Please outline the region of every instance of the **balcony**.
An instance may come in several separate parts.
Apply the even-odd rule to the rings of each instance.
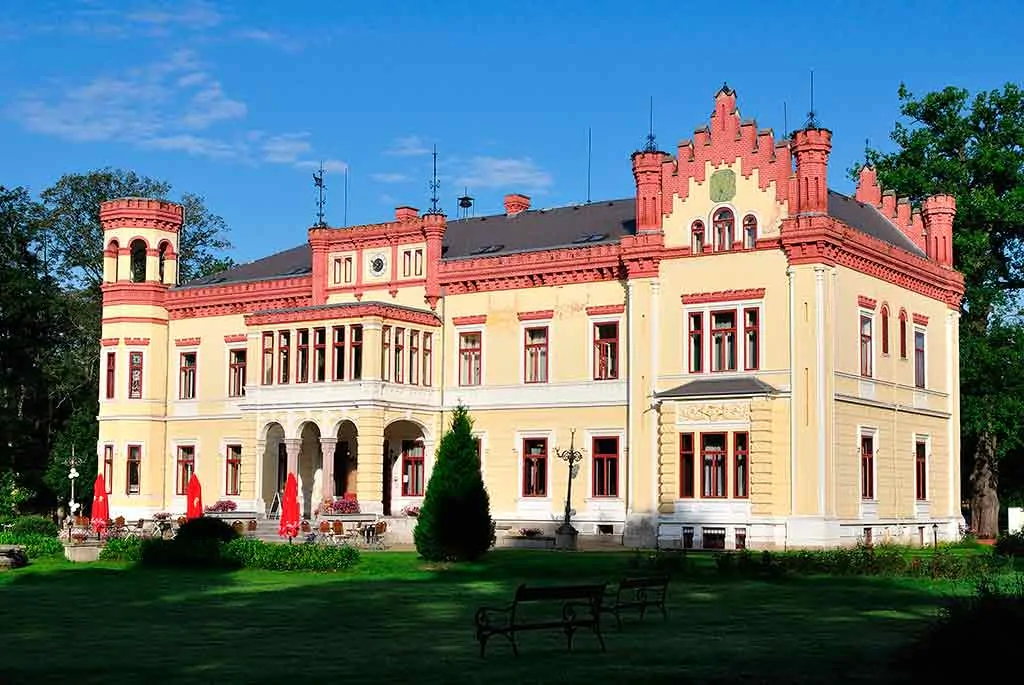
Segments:
[[[363,404],[373,405],[388,404],[421,408],[438,408],[440,404],[440,390],[436,388],[390,383],[377,380],[347,381],[246,386],[246,396],[239,406],[244,411],[272,409],[295,409],[317,407],[347,406]]]

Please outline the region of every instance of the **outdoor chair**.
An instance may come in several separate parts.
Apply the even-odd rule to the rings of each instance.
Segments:
[[[256,533],[258,525],[257,521],[254,519],[250,519],[247,525],[247,531],[250,537],[254,537]]]

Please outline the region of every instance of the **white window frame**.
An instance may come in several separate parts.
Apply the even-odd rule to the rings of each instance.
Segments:
[[[736,206],[731,203],[725,202],[714,205],[705,219],[705,250],[704,254],[717,254],[720,252],[734,252],[739,251],[734,248],[737,237],[737,231],[742,232],[742,218],[745,214],[741,216]],[[734,221],[732,243],[727,250],[719,250],[717,243],[717,233],[714,228],[714,217],[721,209],[728,209],[733,213]],[[708,238],[710,232],[710,253],[708,250]]]
[[[463,388],[483,388],[486,384],[486,372],[487,366],[484,362],[487,356],[486,349],[486,324],[467,324],[453,326],[454,334],[454,347],[455,351],[454,362],[456,367],[454,371],[454,387]],[[471,333],[478,333],[480,337],[481,362],[480,385],[461,385],[461,335]]]
[[[146,480],[146,474],[147,454],[150,454],[147,441],[140,440],[127,439],[123,441],[124,459],[125,486],[124,497],[142,497],[147,495],[146,491],[142,489],[142,482]],[[140,447],[139,493],[128,493],[128,487],[127,473],[128,465],[128,449],[131,445]],[[152,497],[152,491],[148,494]],[[115,447],[115,457],[117,452]],[[145,374],[143,379],[145,382]],[[153,458],[152,455],[148,458]]]
[[[224,343],[225,347],[223,356],[225,373],[223,390],[225,399],[230,402],[246,401],[248,395],[247,387],[251,385],[251,378],[252,366],[249,353],[250,352],[248,340],[244,342],[234,343]],[[246,353],[246,382],[243,390],[245,394],[235,397],[231,396],[231,352],[235,350],[242,350],[244,349]],[[197,356],[197,368],[198,366],[198,354]],[[197,369],[197,381],[198,379],[198,367]],[[198,384],[197,386],[197,396],[198,394]]]
[[[625,452],[626,448],[625,441],[625,430],[621,428],[599,429],[588,428],[583,432],[586,443],[585,447],[581,450],[585,456],[586,469],[581,469],[580,475],[586,475],[586,486],[584,502],[624,502],[624,490]],[[593,442],[595,438],[618,438],[618,495],[614,497],[595,497],[593,493],[594,464],[593,459]]]
[[[194,448],[193,470],[202,484],[202,479],[200,474],[201,452],[201,440],[197,437],[189,438],[176,438],[171,441],[171,458],[173,469],[171,470],[172,476],[170,480],[171,493],[172,501],[187,503],[187,495],[180,495],[176,494],[178,449],[182,446],[190,446]],[[207,504],[212,504],[212,502],[204,502],[204,506]],[[223,492],[223,486],[220,491]]]
[[[531,503],[536,502],[548,505],[553,501],[552,495],[553,471],[553,460],[558,459],[555,455],[555,444],[556,434],[554,430],[540,430],[519,431],[515,433],[515,443],[513,451],[516,456],[517,486],[515,501],[519,503]],[[525,457],[523,450],[524,441],[531,439],[545,439],[547,447],[546,495],[542,497],[528,497],[523,495],[523,461]]]
[[[927,328],[914,323],[912,327],[910,351],[912,356],[914,373],[913,384],[916,391],[923,391],[929,388],[928,380],[929,364],[929,346]],[[916,338],[918,333],[922,334],[924,345],[923,350],[924,354],[923,373],[923,385],[919,387],[916,382]]]
[[[857,361],[856,375],[863,380],[876,380],[877,360],[876,358],[877,340],[876,336],[878,327],[874,311],[862,307],[858,307],[857,322],[856,331],[857,353],[856,357]],[[866,317],[870,319],[871,335],[869,351],[869,355],[871,366],[869,375],[863,375],[861,365],[861,317]]]
[[[743,247],[740,249],[747,250],[756,249],[757,245],[756,246],[757,241],[763,233],[763,225],[761,217],[758,211],[753,210],[746,211],[737,219],[740,233],[740,240]],[[743,226],[743,221],[748,216],[753,216],[757,223],[757,231],[755,235],[754,245],[750,248],[747,248],[745,242],[745,234]]]
[[[587,380],[593,382],[622,381],[624,376],[622,359],[624,355],[622,340],[624,331],[623,315],[597,315],[588,317],[589,333],[589,340],[587,360],[588,364],[588,373]],[[617,348],[617,375],[615,379],[594,380],[596,336],[596,325],[614,323],[618,325]],[[549,383],[550,381],[550,351],[551,345],[549,340]],[[549,337],[550,339],[550,325],[549,327]]]
[[[220,485],[218,500],[222,498],[226,499],[230,498],[234,501],[242,500],[244,496],[244,491],[242,479],[242,474],[244,473],[246,460],[246,442],[240,438],[234,437],[229,437],[220,439],[220,455],[219,459],[221,468],[221,472],[219,477]],[[242,450],[241,457],[241,467],[239,477],[239,489],[240,491],[238,495],[228,495],[226,492],[227,476],[226,471],[227,449],[228,445],[236,445],[241,446]]]
[[[856,444],[858,484],[858,491],[863,492],[863,484],[861,478],[861,462],[862,456],[861,445],[863,437],[870,437],[872,441],[872,483],[873,497],[865,500],[858,492],[858,500],[864,504],[878,506],[878,485],[879,449],[880,443],[878,426],[857,425]]]
[[[745,375],[757,374],[765,372],[765,308],[763,298],[754,300],[740,300],[684,306],[683,323],[683,354],[681,364],[683,374],[698,377]],[[711,371],[711,312],[732,310],[736,312],[736,321],[737,369],[733,371]],[[746,371],[745,309],[756,309],[758,313],[758,353],[759,369]],[[691,372],[689,360],[690,344],[690,315],[698,313],[702,315],[702,346],[701,351],[703,372]]]
[[[175,402],[190,404],[198,402],[200,393],[199,376],[199,345],[190,345],[186,346],[175,347],[175,363],[173,371],[176,376],[175,386],[176,390],[174,398]],[[181,372],[182,354],[194,353],[196,358],[195,371],[195,390],[193,398],[189,399],[182,398],[182,376]],[[145,374],[142,380],[145,381]]]
[[[550,317],[523,321],[519,321],[519,341],[517,346],[519,359],[518,365],[519,369],[518,385],[525,386],[542,386],[549,385],[555,382],[554,373],[555,366],[554,361],[554,333],[555,329],[553,325],[554,315]],[[527,383],[525,373],[526,348],[525,331],[530,328],[547,328],[547,379],[543,382]]]
[[[914,500],[917,505],[931,503],[932,487],[932,438],[930,434],[914,433],[911,437],[911,453],[913,458],[914,468]],[[925,487],[925,498],[919,501],[916,496],[916,453],[917,443],[925,443],[925,472],[926,476]]]

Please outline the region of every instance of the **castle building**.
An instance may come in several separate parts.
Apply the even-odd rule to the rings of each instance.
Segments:
[[[919,210],[878,186],[873,169],[863,168],[854,198],[828,189],[831,131],[808,126],[784,141],[740,118],[732,89],[717,92],[710,120],[671,154],[651,148],[632,154],[635,197],[539,210],[525,194],[507,194],[504,214],[451,220],[443,214],[399,206],[391,222],[342,228],[314,226],[298,247],[189,283],[176,282],[182,207],[164,201],[127,198],[100,206],[105,242],[98,460],[110,489],[111,511],[131,518],[184,511],[188,476],[198,473],[206,500],[231,499],[243,510],[267,514],[289,471],[299,474],[304,511],[311,515],[314,472],[322,470],[324,496],[355,496],[363,511],[394,517],[421,502],[451,409],[461,403],[470,409],[484,476],[499,529],[552,528],[562,516],[568,473],[557,453],[572,446],[584,455],[573,488],[574,523],[583,535],[621,535],[624,542],[712,548],[826,546],[887,538],[911,542],[956,536],[959,521],[958,314],[964,279],[952,267],[953,197],[926,197]]]

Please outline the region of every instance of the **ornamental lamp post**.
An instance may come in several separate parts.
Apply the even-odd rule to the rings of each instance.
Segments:
[[[73,444],[72,449],[71,456],[69,460],[70,468],[68,475],[70,482],[70,497],[69,506],[72,516],[74,516],[77,510],[74,491],[75,487],[75,481],[80,475],[76,468],[77,464],[77,458],[75,454],[75,449]]]
[[[578,473],[580,464],[583,459],[583,454],[574,448],[574,441],[575,429],[571,429],[570,447],[566,450],[555,450],[556,456],[566,462],[568,466],[567,491],[563,522],[556,530],[556,548],[576,550],[578,532],[571,524],[572,511],[571,506],[572,482]]]

